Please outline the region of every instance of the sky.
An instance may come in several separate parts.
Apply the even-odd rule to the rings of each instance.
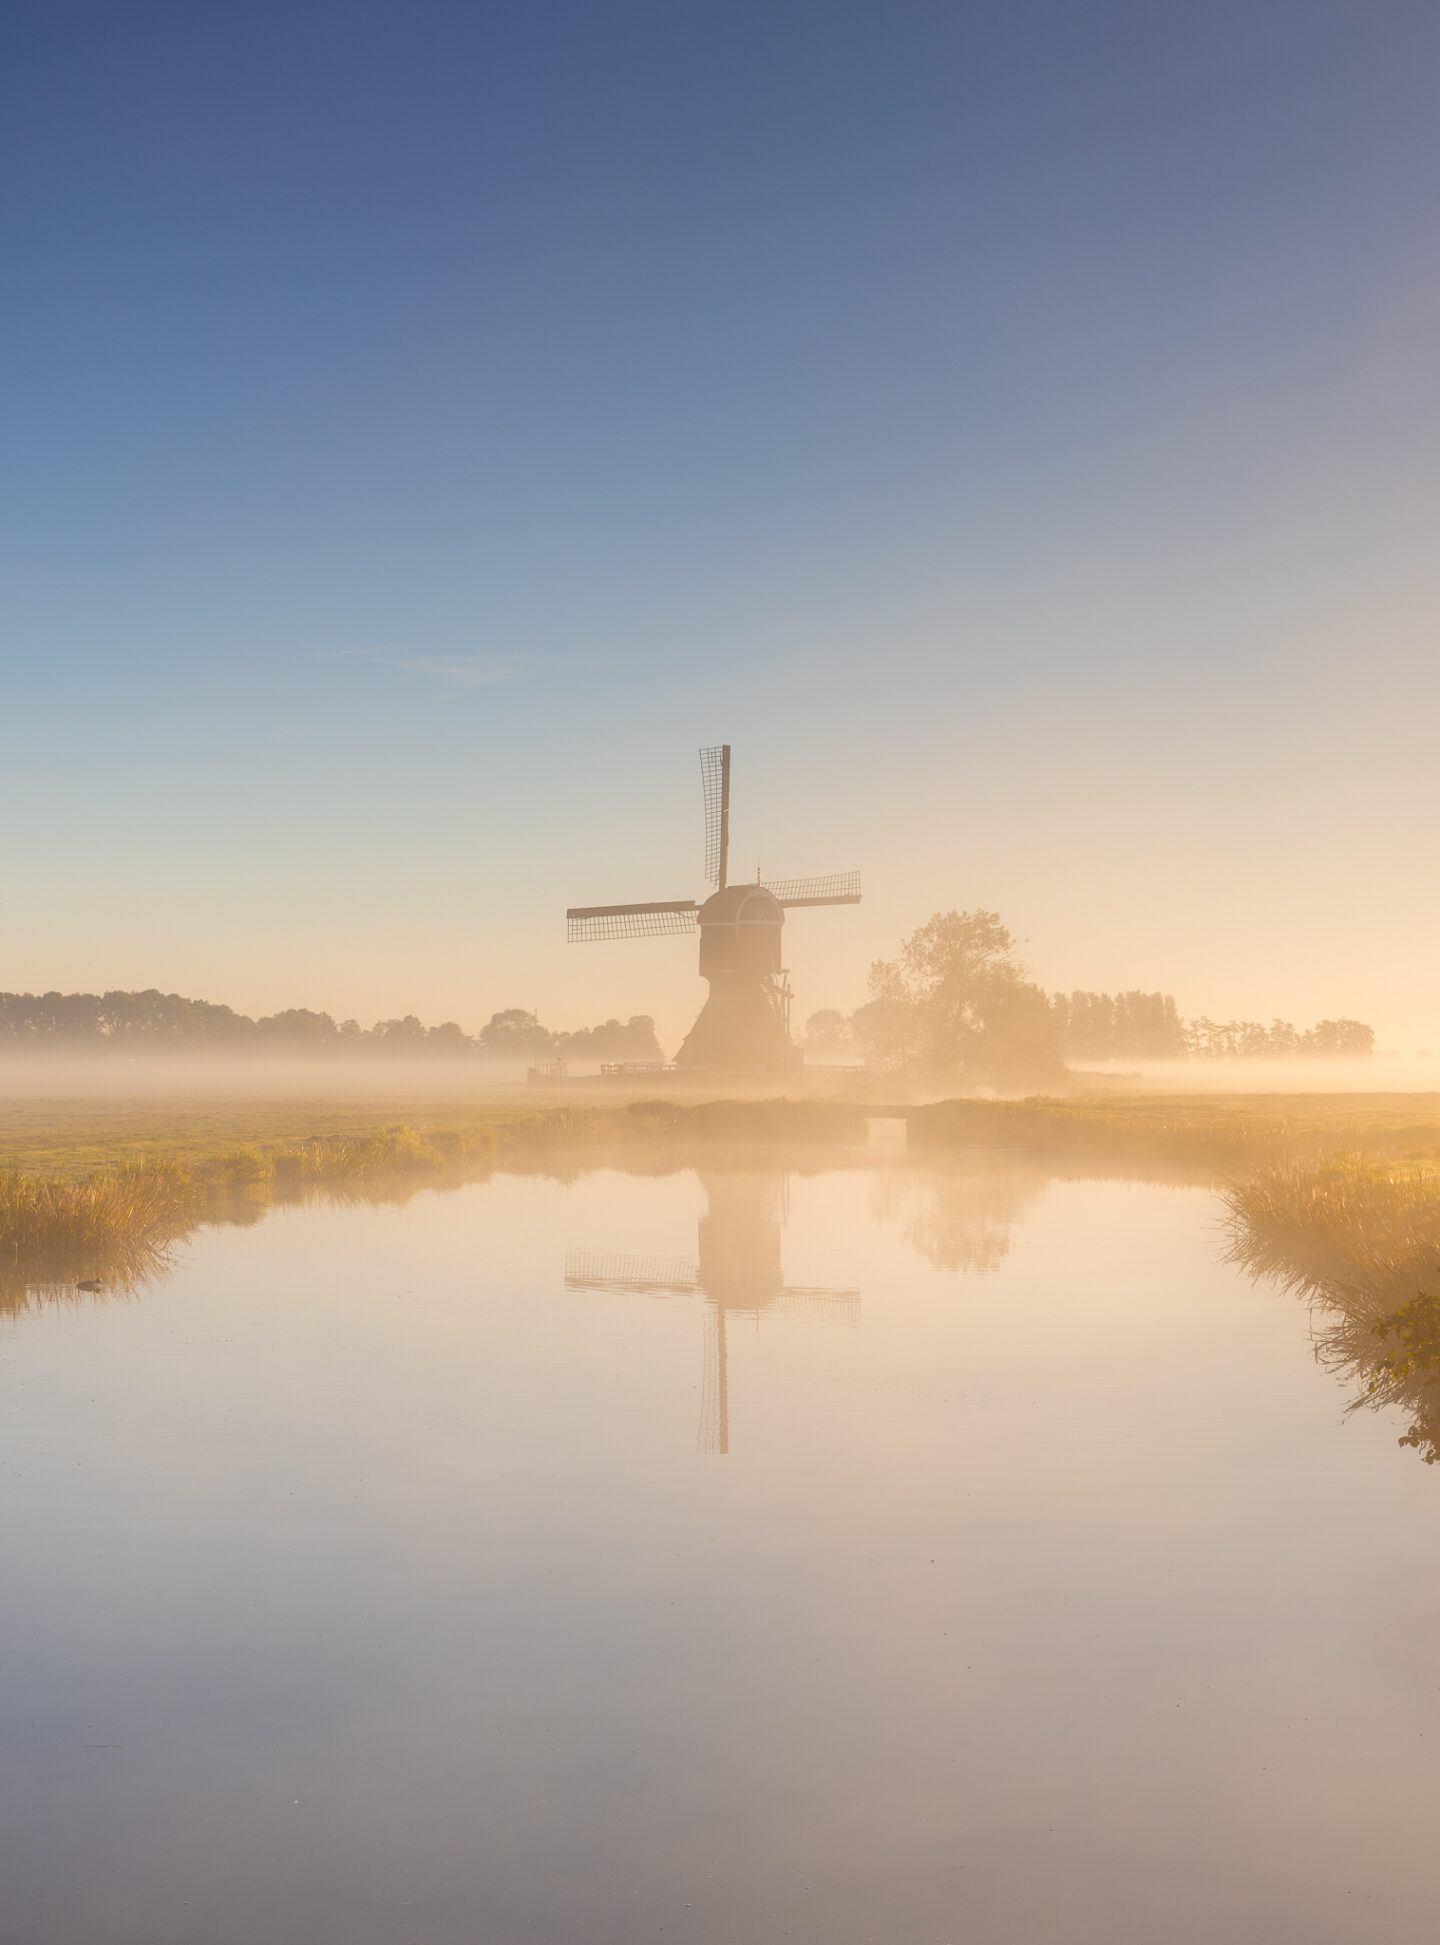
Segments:
[[[868,965],[937,909],[998,910],[1045,987],[1172,991],[1184,1015],[1366,1019],[1387,1048],[1440,1047],[1436,615],[1440,588],[1440,9],[1390,0],[948,4],[443,4],[438,0],[13,4],[0,27],[0,989],[163,988],[263,1013],[288,1005],[479,1024],[515,1004],[558,1026],[650,1011],[673,1046],[704,997],[690,938],[566,947],[566,905],[703,896],[699,745],[734,746],[733,872],[863,871],[862,906],[793,914],[785,935],[798,1013],[862,1002]]]

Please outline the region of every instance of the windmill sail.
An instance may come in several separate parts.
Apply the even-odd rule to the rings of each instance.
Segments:
[[[601,1291],[620,1294],[682,1295],[695,1294],[699,1288],[695,1264],[686,1260],[611,1252],[572,1250],[566,1254],[564,1278],[566,1288],[575,1291]]]
[[[727,883],[730,762],[730,745],[704,747],[700,753],[705,823],[705,877],[709,883],[723,889]]]
[[[782,907],[829,905],[858,903],[861,899],[860,873],[856,870],[841,873],[811,877],[767,880],[764,886]]]
[[[696,929],[696,902],[689,900],[567,909],[567,939],[569,943],[688,932]]]
[[[703,1350],[700,1417],[695,1450],[701,1455],[722,1456],[729,1453],[728,1362],[726,1339],[726,1313],[723,1305],[711,1304],[706,1325]]]
[[[782,934],[788,908],[856,904],[862,898],[859,871],[763,882],[758,871],[754,884],[729,882],[730,745],[723,744],[700,749],[705,833],[705,875],[715,891],[702,899],[655,901],[568,908],[567,937],[572,944],[699,932],[699,971],[710,987],[709,997],[676,1055],[677,1069],[751,1074],[795,1074],[804,1059],[790,1038],[790,991],[784,969]]]

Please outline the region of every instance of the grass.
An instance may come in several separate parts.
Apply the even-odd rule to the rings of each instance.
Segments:
[[[11,1169],[0,1172],[0,1309],[14,1307],[34,1288],[70,1287],[89,1280],[133,1289],[163,1265],[167,1245],[187,1227],[196,1206],[195,1184],[180,1163],[142,1163],[73,1180],[38,1176]]]
[[[1389,1165],[1361,1155],[1335,1155],[1315,1160],[1288,1158],[1268,1163],[1228,1189],[1229,1257],[1256,1276],[1268,1276],[1311,1302],[1316,1322],[1316,1351],[1324,1363],[1359,1386],[1351,1407],[1397,1405],[1408,1412],[1411,1422],[1400,1443],[1417,1448],[1428,1464],[1440,1459],[1440,1169],[1427,1159]]]
[[[122,1288],[144,1280],[182,1236],[204,1221],[252,1219],[268,1202],[356,1194],[401,1195],[499,1167],[572,1174],[611,1154],[632,1167],[672,1167],[717,1144],[801,1148],[863,1145],[863,1112],[855,1103],[832,1099],[557,1101],[551,1107],[438,1099],[414,1104],[398,1119],[395,1099],[42,1098],[0,1099],[0,1308],[38,1287],[55,1292],[98,1279]],[[1375,1329],[1440,1277],[1440,1096],[1150,1096],[1087,1099],[963,1100],[907,1107],[911,1149],[1021,1151],[1052,1163],[1141,1173],[1170,1168],[1228,1183],[1236,1260],[1305,1292],[1326,1311],[1325,1355],[1414,1392],[1417,1370],[1381,1367],[1395,1347]],[[1388,1333],[1415,1332],[1424,1319],[1412,1315]]]
[[[1047,1156],[1086,1156],[1118,1162],[1193,1166],[1228,1175],[1287,1157],[1321,1155],[1339,1150],[1368,1156],[1429,1161],[1440,1158],[1440,1098],[1432,1095],[1241,1095],[949,1101],[908,1110],[911,1147],[1012,1147]]]
[[[478,1120],[446,1115],[440,1125],[418,1129],[404,1122],[346,1132],[276,1135],[262,1117],[240,1111],[237,1128],[252,1138],[225,1142],[213,1125],[199,1141],[163,1148],[152,1130],[138,1157],[129,1146],[96,1162],[90,1141],[51,1142],[41,1168],[0,1170],[0,1308],[15,1309],[37,1291],[50,1296],[88,1284],[133,1290],[164,1265],[171,1245],[205,1221],[250,1219],[268,1202],[361,1192],[398,1194],[438,1180],[458,1181],[496,1167],[546,1166],[567,1173],[607,1152],[635,1158],[660,1154],[673,1165],[697,1147],[722,1143],[840,1143],[864,1140],[864,1125],[850,1108],[835,1103],[722,1101],[695,1105],[658,1101],[589,1108],[561,1106],[532,1113],[500,1113]]]

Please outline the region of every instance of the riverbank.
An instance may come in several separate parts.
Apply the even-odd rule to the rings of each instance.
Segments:
[[[205,1220],[252,1217],[266,1202],[326,1193],[391,1191],[480,1173],[497,1166],[534,1166],[539,1158],[573,1165],[602,1155],[678,1159],[717,1145],[856,1146],[865,1141],[865,1122],[851,1108],[831,1103],[780,1100],[767,1102],[716,1101],[695,1106],[650,1101],[612,1107],[432,1114],[424,1124],[372,1125],[380,1109],[329,1108],[349,1125],[296,1135],[296,1110],[215,1104],[190,1115],[175,1110],[121,1131],[87,1120],[48,1123],[28,1154],[36,1166],[0,1168],[0,1302],[17,1301],[34,1285],[135,1284],[159,1266],[170,1246]]]
[[[1273,1161],[1226,1190],[1230,1227],[1229,1258],[1257,1278],[1265,1277],[1308,1300],[1314,1313],[1316,1350],[1322,1362],[1356,1386],[1350,1409],[1399,1405],[1411,1421],[1399,1443],[1416,1448],[1429,1465],[1440,1459],[1440,1169],[1429,1159],[1395,1163],[1352,1155]]]
[[[969,1099],[946,1101],[906,1109],[911,1148],[1015,1148],[1050,1157],[1083,1155],[1126,1163],[1206,1166],[1228,1174],[1285,1157],[1314,1157],[1337,1152],[1423,1163],[1440,1161],[1440,1095],[1345,1093],[1038,1098],[1016,1101]]]
[[[98,1279],[134,1280],[190,1228],[212,1217],[252,1216],[268,1201],[378,1186],[396,1189],[499,1167],[561,1163],[580,1167],[607,1153],[672,1166],[719,1145],[854,1149],[865,1146],[875,1105],[837,1099],[654,1099],[535,1106],[533,1092],[484,1103],[443,1094],[427,1099],[337,1097],[180,1095],[174,1098],[10,1097],[0,1102],[0,1275],[9,1289]],[[1357,1167],[1404,1162],[1408,1184],[1440,1179],[1440,1095],[1307,1094],[944,1101],[879,1107],[905,1119],[910,1151],[1023,1151],[1051,1162],[1147,1173],[1168,1167],[1196,1171],[1222,1185],[1276,1179],[1275,1168],[1290,1166],[1292,1186],[1329,1168],[1331,1188],[1312,1203],[1317,1223],[1333,1197],[1337,1151],[1353,1156]]]

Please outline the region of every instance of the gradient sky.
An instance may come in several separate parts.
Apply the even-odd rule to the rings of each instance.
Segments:
[[[0,14],[0,810],[0,988],[163,987],[261,1012],[289,1004],[480,1023],[501,1005],[536,1005],[552,1024],[651,1010],[673,1044],[703,997],[689,940],[566,948],[566,904],[701,892],[699,743],[734,744],[736,871],[864,870],[861,908],[796,915],[786,933],[799,1012],[861,1001],[867,964],[938,907],[997,908],[1047,987],[1166,988],[1187,1014],[1372,1020],[1384,1046],[1439,1045],[1440,657],[1440,8],[1381,0],[1002,4],[450,5],[433,1],[20,5]]]

